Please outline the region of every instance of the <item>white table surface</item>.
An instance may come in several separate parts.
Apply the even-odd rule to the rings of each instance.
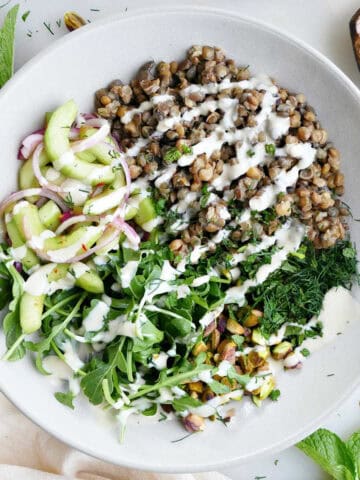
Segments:
[[[278,27],[304,40],[329,57],[360,87],[360,76],[355,63],[350,41],[348,23],[351,16],[360,5],[360,0],[220,0],[181,0],[183,1],[167,0],[166,4],[173,3],[193,3],[230,8]],[[85,18],[93,22],[100,18],[121,12],[125,15],[133,9],[142,6],[163,5],[165,0],[71,0],[10,0],[10,4],[0,10],[0,23],[8,8],[16,3],[20,3],[20,13],[16,37],[16,56],[15,67],[18,68],[40,51],[68,32],[62,23],[60,28],[56,22],[68,10],[74,10]],[[269,480],[320,480],[328,478],[294,446],[276,455],[264,458],[223,471],[234,480],[254,480],[259,477]],[[360,430],[360,387],[344,403],[339,410],[331,415],[323,426],[337,432],[341,436],[346,437],[356,430]],[[21,20],[20,16],[29,9],[30,13],[25,23]],[[53,35],[44,27],[44,22],[51,25]],[[0,0],[0,6],[7,0]]]

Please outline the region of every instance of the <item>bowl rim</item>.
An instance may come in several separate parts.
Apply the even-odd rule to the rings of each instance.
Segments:
[[[243,23],[247,23],[279,37],[304,51],[326,67],[329,72],[336,77],[354,98],[360,107],[360,91],[347,75],[328,58],[316,49],[297,37],[254,17],[244,15],[230,8],[220,8],[207,5],[194,5],[186,4],[181,6],[167,5],[158,10],[158,6],[150,7],[142,7],[136,6],[133,10],[126,12],[126,16],[122,13],[111,14],[60,38],[37,54],[23,65],[5,85],[0,91],[0,105],[3,99],[16,85],[23,78],[46,57],[53,54],[75,38],[85,36],[89,33],[110,24],[123,22],[133,18],[146,16],[150,17],[169,14],[184,13],[200,15],[205,14],[230,19],[235,19]],[[229,460],[204,463],[189,468],[185,464],[182,468],[176,467],[169,468],[158,464],[154,467],[140,461],[119,461],[110,454],[100,455],[90,447],[86,447],[83,442],[67,438],[55,428],[42,422],[40,418],[34,420],[30,412],[8,392],[5,385],[0,384],[0,392],[24,415],[32,422],[54,437],[68,446],[100,460],[119,466],[147,471],[169,473],[185,473],[207,471],[223,469],[267,455],[273,454],[292,446],[318,428],[326,418],[340,406],[356,387],[360,385],[360,376],[340,393],[337,400],[332,403],[322,414],[296,432],[283,440],[243,457],[239,456]]]

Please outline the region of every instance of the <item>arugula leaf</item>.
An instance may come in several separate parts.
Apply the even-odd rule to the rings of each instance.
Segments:
[[[71,392],[70,391],[65,393],[63,392],[55,392],[54,395],[57,400],[64,405],[72,409],[74,409],[73,401],[75,397],[75,395]]]
[[[297,447],[317,463],[330,475],[336,480],[357,480],[356,468],[353,462],[353,459],[346,445],[336,434],[325,429],[319,429],[311,435],[297,444]],[[354,450],[357,450],[357,441],[355,441],[355,446]]]
[[[10,79],[13,73],[14,61],[14,45],[15,27],[16,21],[19,5],[15,5],[6,15],[2,29],[0,29],[0,88]]]
[[[360,478],[360,431],[358,431],[353,434],[346,443],[348,451],[349,451],[354,463],[357,474],[356,478]]]
[[[189,396],[184,396],[177,399],[174,399],[172,404],[174,408],[177,412],[182,412],[188,409],[188,408],[197,407],[198,407],[204,404],[203,403],[197,399],[195,399]]]

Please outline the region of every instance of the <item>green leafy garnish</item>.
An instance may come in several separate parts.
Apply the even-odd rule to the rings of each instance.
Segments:
[[[19,5],[15,5],[7,14],[4,21],[3,26],[0,30],[0,88],[10,79],[13,73],[14,63],[14,45],[15,29],[16,21]]]
[[[269,396],[272,401],[277,401],[279,398],[281,394],[280,390],[278,389],[276,389],[272,391]]]
[[[200,206],[201,208],[205,208],[209,199],[210,195],[210,193],[208,189],[208,185],[206,184],[204,184],[201,190]]]
[[[178,161],[181,158],[182,154],[181,152],[178,148],[174,147],[170,147],[166,152],[163,157],[164,162],[168,164]]]
[[[30,13],[30,10],[29,10],[25,12],[24,12],[21,17],[24,22],[25,22],[28,17]]]
[[[255,154],[254,150],[250,149],[248,149],[246,153],[247,156],[250,157],[250,158],[254,156]]]
[[[274,144],[265,144],[265,152],[269,155],[274,156],[276,151],[276,148]]]
[[[57,400],[64,405],[72,409],[74,409],[73,401],[75,397],[75,395],[71,392],[70,391],[65,393],[63,392],[56,392],[54,395]]]
[[[359,480],[359,476],[360,472],[359,468],[360,450],[360,432],[355,433],[347,442],[343,442],[335,433],[325,429],[319,429],[311,435],[297,444],[297,447],[316,462],[319,466],[336,480]]]

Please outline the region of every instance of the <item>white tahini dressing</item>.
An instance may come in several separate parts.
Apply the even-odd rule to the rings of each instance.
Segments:
[[[83,320],[83,325],[86,332],[97,331],[103,328],[105,318],[108,314],[110,309],[109,305],[103,301],[99,301],[89,312]]]

